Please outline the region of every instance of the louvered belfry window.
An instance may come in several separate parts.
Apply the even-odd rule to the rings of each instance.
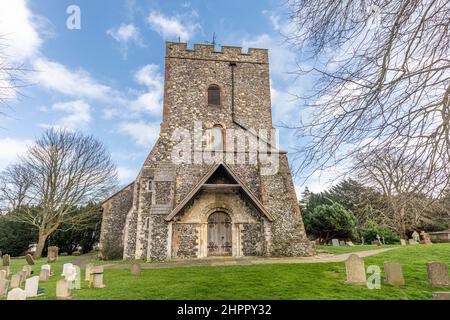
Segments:
[[[219,86],[215,85],[210,85],[208,89],[208,104],[210,105],[219,106],[220,104],[220,90]]]

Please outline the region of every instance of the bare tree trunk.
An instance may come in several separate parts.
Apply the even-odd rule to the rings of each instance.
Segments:
[[[34,259],[38,259],[41,258],[42,254],[48,234],[45,232],[41,230],[39,230],[39,237],[38,242],[35,253],[34,254]]]

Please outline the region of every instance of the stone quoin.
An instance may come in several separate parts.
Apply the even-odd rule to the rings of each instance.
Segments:
[[[102,203],[103,215],[99,254],[101,259],[127,259],[164,260],[213,256],[309,256],[314,254],[314,248],[306,236],[290,170],[286,152],[278,149],[274,140],[272,120],[268,57],[268,50],[250,48],[245,54],[240,47],[222,46],[220,51],[215,51],[214,45],[196,44],[190,50],[185,43],[166,42],[163,114],[159,137],[143,165],[135,181]]]

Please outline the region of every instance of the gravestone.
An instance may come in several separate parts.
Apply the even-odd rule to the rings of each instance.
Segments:
[[[65,280],[58,280],[56,284],[56,298],[59,299],[68,299],[72,298],[71,292],[70,291],[69,282]]]
[[[51,269],[51,265],[47,264],[46,264],[41,266],[41,270],[48,270],[50,275]]]
[[[22,270],[25,274],[25,277],[27,277],[31,276],[32,272],[32,267],[29,265],[25,265],[27,266],[23,266]]]
[[[27,296],[25,291],[19,288],[14,288],[9,292],[7,296],[7,300],[26,300],[26,298]]]
[[[366,274],[364,264],[364,260],[355,254],[351,254],[347,259],[345,262],[346,272],[347,276],[347,280],[346,283],[349,284],[354,284],[365,285],[366,283]]]
[[[432,287],[441,287],[450,286],[450,281],[448,275],[448,268],[446,264],[444,263],[434,262],[430,262],[432,263],[427,263],[427,269],[429,282],[429,286]]]
[[[91,273],[90,283],[90,287],[97,288],[104,288],[106,287],[103,282],[103,272],[104,274],[103,267],[101,266],[96,266],[92,268]]]
[[[73,288],[77,290],[80,290],[81,288],[81,270],[79,266],[74,266],[75,273],[74,284]]]
[[[50,277],[50,271],[47,269],[41,269],[39,277],[39,281],[44,282],[48,282]]]
[[[0,270],[0,280],[3,280],[1,279],[5,280],[7,277],[7,272],[4,270]]]
[[[402,246],[406,246],[406,242],[405,239],[400,239],[400,243]]]
[[[33,257],[32,258],[31,254],[27,254],[25,257],[25,258],[27,262],[29,266],[30,264],[30,266],[35,264]]]
[[[412,239],[416,242],[419,243],[420,241],[420,236],[418,232],[416,231],[414,231],[412,235]]]
[[[364,237],[361,237],[361,244],[364,245],[365,244],[365,240]]]
[[[29,278],[28,278],[25,283],[25,290],[27,298],[30,297],[36,297],[38,293],[39,277],[37,276]]]
[[[0,279],[0,296],[4,296],[7,295],[9,283],[9,279],[8,281],[5,277],[5,279]]]
[[[140,276],[142,273],[141,269],[141,265],[136,263],[135,263],[131,265],[131,275]]]
[[[345,243],[349,246],[354,246],[353,242],[351,241],[349,241]]]
[[[3,266],[9,266],[10,264],[10,256],[7,254],[6,254],[2,256],[2,260]]]
[[[345,241],[339,241],[339,246],[345,246]]]
[[[382,245],[382,242],[380,237],[377,233],[376,237],[378,242],[379,247],[380,246]]]
[[[94,264],[90,263],[91,264],[87,264],[85,270],[85,281],[90,281],[90,277],[91,271],[94,266]]]
[[[21,286],[22,280],[22,275],[18,273],[16,274],[15,274],[11,277],[10,286],[12,288],[17,288]]]
[[[10,267],[8,266],[4,266],[3,265],[2,270],[6,272],[6,277],[9,277],[10,275]]]
[[[450,300],[450,292],[433,292],[433,300]]]
[[[59,248],[55,246],[49,246],[48,249],[47,259],[48,263],[53,263],[57,261]]]
[[[339,240],[337,239],[332,239],[332,246],[339,246]]]
[[[408,239],[409,244],[412,245],[416,245],[419,243],[413,239]]]
[[[63,272],[62,277],[63,275],[66,281],[67,281],[69,285],[69,289],[72,289],[72,285],[73,283],[76,279],[76,270],[75,266],[71,263],[66,263],[68,264],[64,264],[63,268]]]
[[[404,286],[405,284],[404,278],[401,265],[397,262],[385,262],[384,265],[384,269],[386,277],[385,278],[385,284],[387,284],[397,286]]]

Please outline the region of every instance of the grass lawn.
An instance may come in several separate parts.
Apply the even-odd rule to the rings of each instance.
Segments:
[[[316,249],[318,253],[323,253],[342,254],[361,251],[374,250],[389,248],[395,247],[399,247],[401,245],[385,245],[381,246],[373,245],[366,245],[344,246],[336,246],[336,247],[329,245],[317,245]]]
[[[370,290],[364,286],[355,286],[343,284],[346,278],[344,263],[288,264],[232,266],[217,266],[143,270],[143,275],[139,277],[131,276],[128,270],[105,270],[104,281],[108,288],[103,289],[87,289],[87,282],[82,281],[82,289],[72,291],[76,295],[75,299],[238,299],[431,299],[433,291],[450,291],[450,288],[428,288],[425,262],[438,261],[450,264],[450,244],[433,244],[401,247],[381,254],[365,258],[366,265],[378,265],[383,270],[383,261],[398,261],[402,263],[406,284],[404,288],[395,287],[382,284],[381,289]],[[79,257],[60,257],[57,263],[52,265],[55,274],[48,283],[40,283],[40,286],[45,288],[46,295],[35,299],[55,299],[55,284],[60,277],[63,262],[79,260]],[[12,272],[17,272],[25,263],[24,259],[12,259],[11,264]],[[37,274],[41,265],[47,261],[41,258],[33,268]],[[375,246],[368,246],[370,251]]]

